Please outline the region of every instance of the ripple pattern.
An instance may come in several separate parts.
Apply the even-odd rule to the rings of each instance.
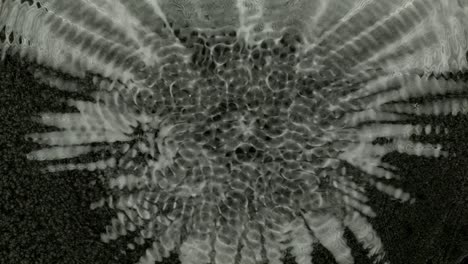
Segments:
[[[389,263],[381,239],[367,219],[377,215],[367,202],[366,187],[371,186],[397,200],[415,202],[410,194],[391,183],[399,179],[396,166],[382,160],[390,152],[435,158],[450,155],[441,145],[419,140],[421,136],[448,133],[442,126],[417,123],[413,117],[466,114],[468,107],[464,80],[445,74],[466,70],[466,9],[456,1],[414,0],[385,1],[381,0],[326,1],[292,0],[224,0],[220,1],[170,0],[140,0],[136,1],[82,0],[68,4],[58,0],[2,0],[0,4],[0,46],[3,56],[16,54],[32,65],[30,69],[40,81],[74,95],[86,95],[89,99],[66,98],[65,103],[76,110],[69,113],[43,113],[33,120],[57,129],[50,132],[28,134],[27,138],[43,147],[27,154],[28,159],[46,162],[43,170],[53,173],[72,170],[104,171],[110,195],[91,205],[93,209],[107,205],[117,213],[101,237],[106,243],[132,232],[140,233],[132,244],[151,244],[138,263],[155,263],[176,251],[182,264],[199,263],[235,264],[279,263],[288,249],[300,264],[311,263],[314,246],[319,243],[328,250],[339,264],[351,264],[355,261],[343,233],[350,231],[367,251],[374,263]],[[421,100],[429,96],[436,99]]]

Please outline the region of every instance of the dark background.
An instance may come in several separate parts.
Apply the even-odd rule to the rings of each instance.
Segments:
[[[24,140],[24,134],[41,131],[42,127],[30,121],[32,114],[47,111],[60,111],[61,106],[57,99],[65,97],[64,93],[37,83],[21,62],[15,57],[8,57],[0,65],[0,264],[71,263],[135,263],[143,253],[143,248],[122,252],[129,239],[124,237],[110,244],[101,243],[99,236],[114,215],[112,211],[106,209],[90,210],[88,205],[101,197],[104,189],[96,180],[99,173],[73,172],[50,174],[39,172],[40,165],[26,160],[24,154],[38,146]],[[402,181],[398,184],[417,198],[416,204],[400,203],[374,190],[369,190],[372,206],[379,216],[370,220],[381,237],[392,264],[443,264],[462,263],[463,256],[468,256],[468,116],[433,118],[432,123],[446,125],[451,131],[448,136],[439,139],[457,155],[439,159],[429,159],[399,155],[389,155],[388,160],[399,168]],[[352,236],[345,234],[351,245],[357,264],[370,263],[365,257],[366,252],[360,248]],[[313,253],[314,264],[335,263],[330,254],[320,246]],[[177,256],[173,255],[163,263],[179,263]],[[294,263],[291,257],[287,256],[284,263]]]

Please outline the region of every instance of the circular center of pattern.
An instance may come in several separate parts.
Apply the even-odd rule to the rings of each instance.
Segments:
[[[234,31],[217,36],[208,37],[193,31],[183,34],[177,29],[176,34],[183,44],[195,51],[183,60],[175,59],[161,67],[160,77],[152,89],[156,95],[149,97],[151,112],[159,115],[170,128],[161,139],[172,154],[159,159],[148,172],[153,176],[161,189],[154,194],[160,208],[170,208],[170,214],[186,214],[192,218],[193,209],[188,204],[208,207],[199,211],[203,214],[215,214],[199,219],[209,221],[219,214],[228,221],[259,214],[264,210],[276,211],[278,216],[288,218],[303,210],[319,209],[322,204],[322,198],[317,189],[320,183],[320,174],[326,157],[332,156],[333,148],[326,148],[327,138],[321,136],[328,127],[332,116],[324,95],[314,90],[314,86],[320,85],[319,75],[299,73],[296,69],[301,41],[300,36],[287,33],[277,39],[268,39],[256,44],[248,45],[237,39]],[[210,226],[206,223],[196,227]]]

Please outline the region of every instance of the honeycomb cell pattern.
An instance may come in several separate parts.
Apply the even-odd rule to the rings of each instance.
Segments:
[[[58,0],[0,0],[0,49],[3,56],[18,56],[31,65],[29,69],[39,81],[71,94],[64,102],[73,110],[66,113],[42,113],[32,119],[56,131],[28,134],[26,138],[42,146],[27,155],[28,159],[43,162],[45,173],[58,173],[73,170],[101,171],[109,193],[91,205],[92,210],[107,206],[117,213],[101,236],[102,241],[110,242],[130,233],[137,234],[128,247],[149,246],[138,263],[156,263],[176,252],[182,264],[230,264],[281,263],[285,252],[289,251],[298,264],[313,263],[312,252],[318,243],[329,251],[338,264],[354,264],[353,255],[344,234],[349,231],[366,251],[372,263],[390,263],[380,238],[367,219],[377,215],[368,204],[367,188],[372,187],[398,201],[415,202],[414,198],[397,185],[397,168],[382,159],[391,152],[434,158],[450,155],[440,144],[425,141],[423,136],[437,137],[449,132],[442,125],[418,122],[414,117],[466,114],[468,107],[465,90],[466,80],[446,73],[466,71],[466,37],[463,29],[468,26],[465,7],[457,1],[415,0],[386,1],[382,0],[290,0],[140,0],[136,1],[78,0],[66,4]]]

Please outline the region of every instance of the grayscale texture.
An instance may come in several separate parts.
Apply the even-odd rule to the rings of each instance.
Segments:
[[[55,88],[61,96],[53,99],[63,110],[31,113],[29,119],[43,126],[36,131],[27,131],[23,138],[35,144],[36,148],[23,153],[30,163],[40,162],[42,174],[97,172],[92,184],[104,190],[89,206],[91,210],[111,210],[113,216],[99,238],[104,243],[120,243],[123,251],[142,251],[136,263],[154,263],[163,261],[174,253],[182,264],[228,264],[283,263],[285,256],[299,264],[320,263],[358,264],[355,241],[368,263],[392,263],[399,256],[390,256],[372,221],[382,210],[371,206],[380,193],[395,201],[418,207],[417,185],[410,191],[400,186],[412,176],[388,158],[396,154],[430,161],[455,159],[461,153],[445,140],[452,132],[450,126],[438,121],[466,115],[468,111],[467,89],[468,5],[467,1],[431,0],[142,0],[34,0],[30,1],[0,0],[0,49],[3,62],[15,57],[26,65],[25,70],[45,86]],[[466,208],[466,177],[463,173],[459,192],[465,195],[454,208]],[[313,257],[319,247],[328,253],[328,261]],[[132,238],[122,244],[120,238],[128,236]]]

